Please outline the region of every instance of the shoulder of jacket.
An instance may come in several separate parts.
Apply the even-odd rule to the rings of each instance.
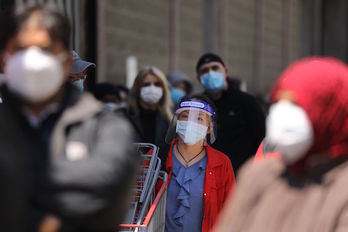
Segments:
[[[210,157],[207,159],[212,159],[212,166],[216,166],[225,165],[231,162],[227,155],[220,151],[214,148],[209,145],[208,149],[209,155]]]
[[[239,90],[235,91],[236,95],[240,98],[241,98],[247,101],[256,101],[255,97],[252,95],[246,92],[240,91],[242,90]]]
[[[348,193],[348,189],[346,187],[348,184],[348,161],[345,161],[345,162],[338,166],[334,168],[330,171],[328,172],[325,178],[327,183],[331,182],[335,188],[341,188],[341,190],[339,192],[345,191],[343,192]]]
[[[61,120],[72,121],[78,121],[83,122],[93,120],[101,121],[103,123],[107,123],[110,121],[120,121],[124,120],[126,124],[126,120],[125,117],[119,115],[113,112],[104,109],[103,104],[94,98],[91,94],[85,93],[81,97],[76,104],[71,107],[66,109]]]
[[[268,182],[277,178],[285,171],[285,166],[279,157],[272,159],[265,159],[255,164],[253,161],[253,158],[249,159],[241,168],[238,174],[237,182],[262,183],[268,183]]]
[[[83,113],[96,112],[101,112],[103,108],[103,107],[102,103],[95,99],[92,95],[88,93],[83,93],[85,94],[82,94],[78,101],[75,104],[68,108],[69,109],[74,111]]]

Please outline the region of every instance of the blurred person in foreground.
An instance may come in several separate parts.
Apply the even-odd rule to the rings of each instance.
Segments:
[[[171,144],[166,164],[166,168],[169,174],[169,183],[166,206],[166,222],[165,227],[167,232],[175,232],[184,231],[197,232],[201,231],[205,232],[210,231],[215,222],[218,215],[230,191],[235,186],[235,181],[233,169],[228,157],[220,151],[216,150],[209,145],[214,143],[216,134],[215,123],[216,114],[213,105],[209,99],[202,96],[196,95],[189,98],[184,98],[179,104],[167,133],[166,138],[166,142]]]
[[[261,108],[254,97],[240,90],[232,79],[227,78],[228,74],[228,70],[223,61],[218,55],[211,53],[206,53],[199,58],[196,67],[197,77],[205,90],[205,94],[213,101],[217,109],[217,136],[216,141],[212,146],[217,149],[228,155],[233,165],[236,174],[240,167],[245,161],[256,153],[257,149],[265,134],[265,117]]]
[[[87,77],[88,71],[91,68],[95,68],[96,66],[95,64],[81,59],[79,55],[73,50],[71,51],[72,55],[72,62],[71,69],[68,76],[70,82],[75,86],[82,92],[84,91],[84,84]]]
[[[128,123],[110,112],[103,111],[103,106],[90,95],[81,93],[68,82],[68,76],[72,60],[69,47],[70,29],[68,19],[53,6],[32,5],[19,10],[14,17],[12,28],[14,32],[7,42],[5,49],[6,56],[4,68],[5,72],[5,84],[0,88],[5,102],[0,105],[0,131],[5,136],[0,137],[1,154],[15,156],[22,173],[22,193],[24,198],[23,208],[28,207],[28,211],[24,215],[26,222],[22,220],[23,213],[17,215],[22,231],[115,231],[126,212],[128,195],[139,157],[132,147],[132,130]],[[18,205],[23,199],[13,195],[12,203]],[[1,189],[7,188],[12,186],[1,186]]]
[[[185,73],[179,72],[172,72],[167,75],[168,82],[170,83],[170,91],[172,100],[175,106],[178,105],[181,100],[184,96],[188,96],[192,93],[193,89],[192,81],[191,80]]]
[[[224,209],[221,217],[218,221],[215,231],[249,232],[253,231],[268,232],[339,232],[348,231],[348,98],[348,69],[346,65],[333,58],[311,57],[296,62],[285,70],[271,92],[271,99],[272,103],[267,121],[267,129],[264,144],[269,151],[280,151],[280,156],[276,158],[263,160],[254,165],[252,159],[243,167],[237,180],[238,188]]]
[[[168,153],[169,147],[165,142],[165,137],[172,115],[172,104],[166,78],[162,71],[155,67],[146,67],[141,69],[137,75],[128,97],[128,118],[134,126],[139,137],[139,142],[151,143],[157,145],[160,149],[159,153],[163,167]]]

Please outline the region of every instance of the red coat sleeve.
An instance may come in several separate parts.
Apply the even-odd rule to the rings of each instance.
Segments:
[[[229,195],[231,191],[235,191],[236,184],[235,183],[235,177],[233,168],[231,162],[226,162],[225,169],[225,180],[226,178],[225,185],[225,192],[223,201],[225,202]]]

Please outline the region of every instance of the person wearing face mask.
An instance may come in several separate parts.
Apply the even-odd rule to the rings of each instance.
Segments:
[[[216,219],[226,200],[229,193],[234,187],[235,183],[234,172],[230,160],[226,155],[210,146],[215,140],[216,132],[215,111],[212,104],[208,98],[196,94],[195,96],[183,98],[179,104],[171,123],[166,136],[166,142],[171,144],[166,164],[166,168],[169,174],[169,183],[166,204],[166,219],[165,230],[168,232],[193,231],[211,231]]]
[[[264,141],[265,149],[271,152],[278,151],[280,155],[276,158],[263,160],[254,165],[251,161],[243,167],[237,180],[238,184],[237,190],[226,207],[214,231],[230,231],[239,232],[264,231],[271,232],[314,231],[329,232],[348,231],[348,192],[347,187],[348,179],[348,68],[344,63],[334,58],[320,57],[310,57],[298,61],[288,67],[281,75],[271,92],[271,107],[266,123],[266,135]]]
[[[72,55],[72,64],[71,69],[69,75],[69,81],[82,92],[84,91],[84,81],[86,80],[88,71],[91,68],[95,68],[96,66],[95,64],[81,59],[79,55],[78,55],[76,51],[73,50],[71,51]]]
[[[172,117],[172,104],[166,78],[162,71],[155,67],[146,67],[138,72],[129,94],[127,108],[128,106],[128,118],[133,125],[139,137],[139,142],[143,142],[152,143],[160,147],[159,155],[162,161],[162,165],[164,166],[165,160],[169,147],[165,142],[165,135]]]
[[[132,128],[127,121],[110,112],[103,111],[103,105],[87,93],[82,95],[68,80],[72,59],[69,46],[70,33],[69,20],[52,5],[25,5],[13,15],[13,20],[7,20],[14,32],[6,40],[4,51],[5,84],[0,87],[4,102],[0,107],[0,129],[3,136],[0,137],[1,157],[1,182],[12,176],[12,182],[1,186],[0,195],[2,200],[7,200],[8,204],[2,204],[7,214],[1,214],[1,221],[10,224],[1,228],[1,231],[106,231],[114,231],[122,219],[128,206],[127,202],[131,183],[135,175],[140,155],[132,148],[133,136]],[[14,216],[16,220],[16,228],[10,228]],[[16,171],[9,170],[10,166],[17,167]],[[11,161],[4,161],[7,156],[11,157]]]
[[[191,79],[184,73],[180,72],[172,72],[167,75],[167,78],[170,84],[170,91],[173,103],[176,105],[179,103],[184,96],[188,96],[192,93],[193,87]]]
[[[218,55],[211,53],[206,53],[201,56],[198,61],[196,67],[197,77],[205,90],[204,94],[206,94],[216,105],[218,117],[217,122],[217,137],[216,141],[212,146],[228,155],[233,165],[234,169],[237,175],[240,166],[249,158],[255,154],[259,145],[263,138],[265,133],[265,117],[261,108],[254,97],[236,88],[231,79],[227,78],[228,70],[223,61]]]

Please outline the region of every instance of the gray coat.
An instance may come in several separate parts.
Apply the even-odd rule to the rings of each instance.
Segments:
[[[0,145],[7,142],[7,146],[12,148],[10,155],[17,157],[22,156],[22,164],[25,171],[23,177],[27,183],[27,188],[23,192],[24,197],[30,199],[21,207],[26,208],[30,223],[26,231],[34,230],[44,215],[51,214],[55,215],[63,221],[62,231],[91,231],[112,231],[118,226],[125,214],[130,187],[140,158],[133,148],[133,134],[128,122],[111,112],[103,111],[101,104],[88,94],[80,95],[72,86],[67,85],[62,99],[56,112],[52,113],[43,120],[39,127],[33,128],[21,111],[19,102],[6,89],[3,91],[5,103],[0,106],[0,129],[9,137],[0,137]]]

